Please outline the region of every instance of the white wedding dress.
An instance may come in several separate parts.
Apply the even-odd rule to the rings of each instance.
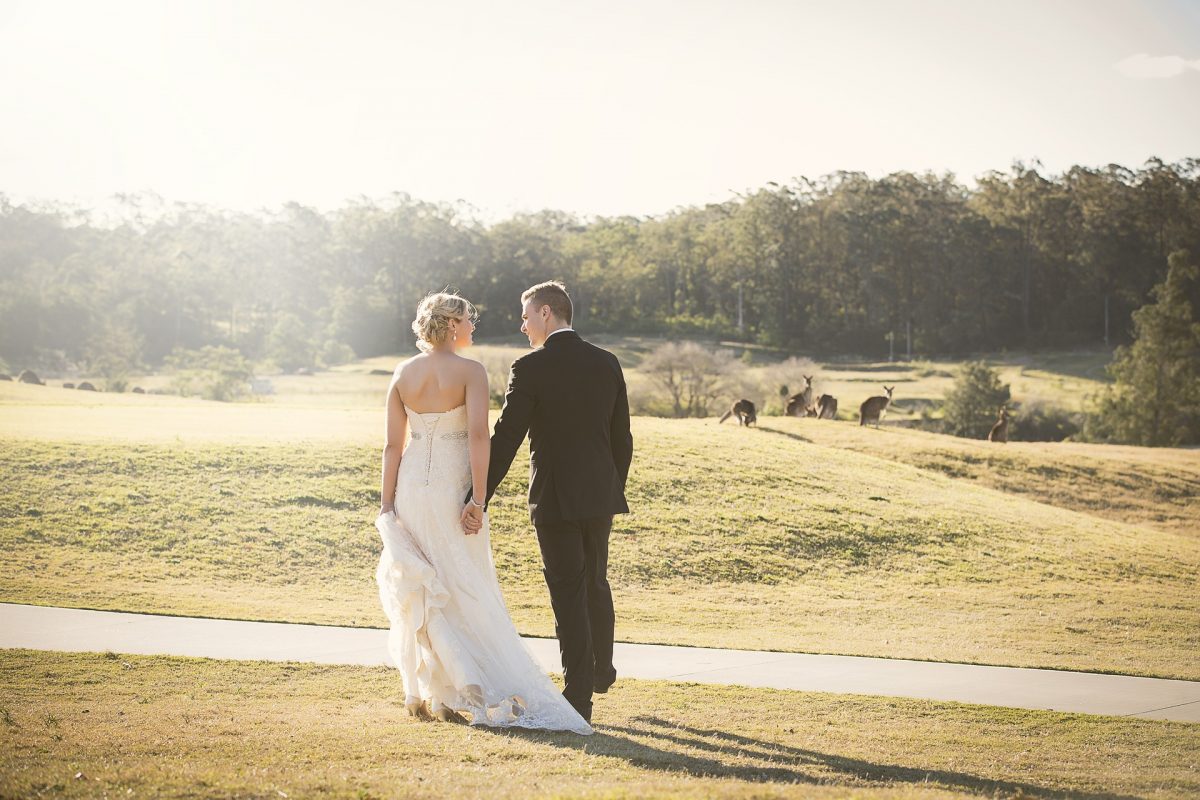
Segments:
[[[375,523],[384,545],[376,575],[381,602],[390,622],[388,651],[400,672],[407,703],[426,701],[434,711],[441,705],[463,714],[471,724],[593,733],[591,726],[577,713],[534,660],[517,633],[500,592],[490,547],[488,522],[477,535],[464,535],[459,518],[471,483],[465,405],[445,412],[417,413],[406,409],[412,436],[400,463],[394,513],[379,514]]]

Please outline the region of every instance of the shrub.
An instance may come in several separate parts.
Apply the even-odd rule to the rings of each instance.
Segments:
[[[641,369],[666,396],[671,414],[676,417],[706,417],[710,412],[710,407],[719,399],[724,400],[743,389],[745,367],[726,349],[708,349],[694,342],[677,343],[669,342],[658,347],[642,362]]]
[[[86,350],[87,354],[86,362],[87,370],[104,378],[106,392],[124,392],[128,385],[128,377],[130,373],[141,368],[141,356],[144,349],[144,339],[134,331],[132,325],[110,320],[90,341]]]
[[[206,346],[198,350],[187,350],[177,347],[164,361],[168,371],[173,373],[172,386],[182,395],[199,395],[207,399],[222,401],[232,400],[246,393],[252,373],[249,363],[238,350],[222,346]]]
[[[1020,441],[1040,441],[1055,442],[1078,436],[1082,427],[1084,415],[1038,401],[1027,402],[1021,404],[1016,410],[1010,423],[1010,439]]]
[[[308,330],[302,321],[295,313],[283,312],[278,317],[268,337],[267,354],[283,372],[291,373],[300,368],[313,366],[315,355]]]
[[[329,338],[322,346],[318,354],[318,360],[322,366],[329,367],[354,361],[355,355],[353,350],[348,344]]]
[[[1011,395],[1009,385],[1001,383],[997,373],[981,361],[965,363],[960,369],[952,388],[946,397],[944,408],[944,431],[953,435],[971,438],[985,438],[996,420],[999,407],[1009,402]]]

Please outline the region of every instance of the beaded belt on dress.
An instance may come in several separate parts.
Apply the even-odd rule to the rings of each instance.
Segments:
[[[439,438],[442,439],[464,439],[468,437],[468,432],[464,430],[459,431],[455,431],[442,434]],[[411,439],[415,440],[419,440],[424,437],[420,432],[414,431],[411,434]]]

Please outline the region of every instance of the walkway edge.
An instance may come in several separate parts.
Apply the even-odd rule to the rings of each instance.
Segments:
[[[864,657],[616,643],[614,657],[620,677],[793,690],[900,697],[1074,713],[1098,714],[1200,723],[1200,682],[1098,673]],[[85,651],[377,666],[390,664],[386,651],[387,630],[304,624],[240,621],[0,603],[0,647],[78,652]],[[549,672],[560,672],[557,641],[526,637],[522,639],[540,665]]]

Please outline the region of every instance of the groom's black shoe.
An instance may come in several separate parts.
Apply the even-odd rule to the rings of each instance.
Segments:
[[[617,674],[614,668],[606,681],[595,681],[593,688],[594,693],[603,694],[607,692],[616,681]]]
[[[592,702],[586,702],[586,707],[583,707],[567,699],[570,704],[584,720],[590,724],[592,713]]]

